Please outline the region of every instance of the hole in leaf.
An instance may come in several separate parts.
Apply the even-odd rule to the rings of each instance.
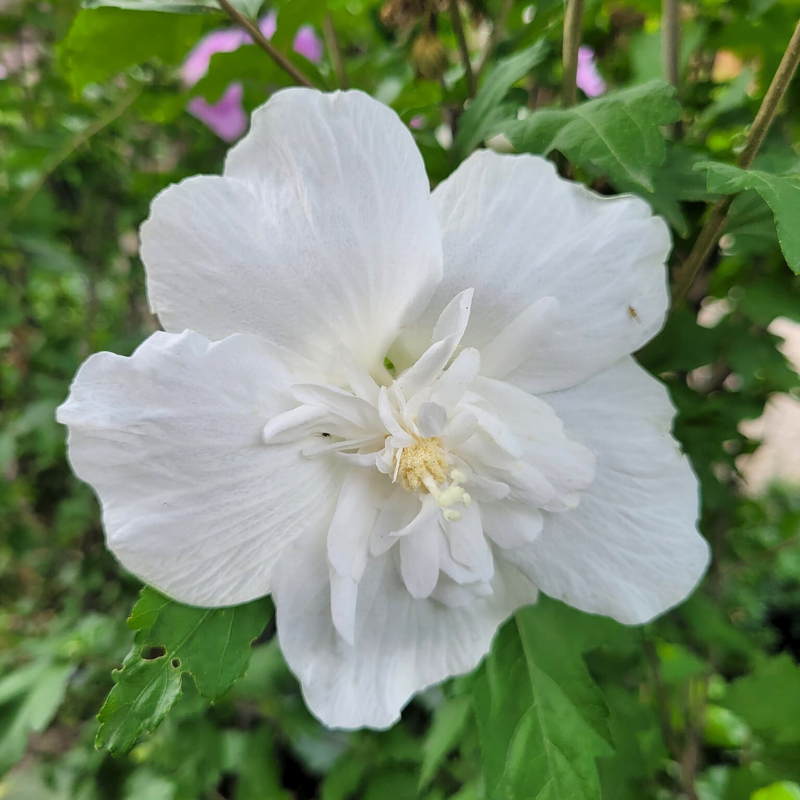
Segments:
[[[159,645],[146,647],[142,650],[141,657],[145,660],[155,660],[166,655],[166,647]]]
[[[173,658],[171,662],[172,667],[176,669],[177,669],[181,666],[181,662],[179,658]]]

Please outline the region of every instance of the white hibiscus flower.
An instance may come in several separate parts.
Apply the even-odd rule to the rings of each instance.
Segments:
[[[314,713],[330,727],[390,726],[413,692],[478,665],[502,620],[543,591],[580,609],[642,624],[687,597],[707,565],[707,546],[697,532],[697,481],[669,431],[673,410],[665,389],[629,356],[660,330],[668,303],[665,264],[670,245],[667,227],[636,197],[604,198],[559,177],[543,158],[477,152],[432,193],[412,137],[393,112],[360,92],[328,94],[292,88],[279,93],[254,115],[251,132],[230,151],[222,177],[199,176],[170,187],[156,199],[141,235],[150,301],[167,332],[153,334],[130,358],[97,353],[83,365],[57,418],[69,427],[71,465],[99,495],[109,546],[127,569],[180,602],[217,607],[274,595],[280,646]]]

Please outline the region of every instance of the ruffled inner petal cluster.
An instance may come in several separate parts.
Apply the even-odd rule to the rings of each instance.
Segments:
[[[405,372],[381,385],[346,351],[342,352],[339,385],[297,384],[291,390],[299,405],[269,420],[262,433],[266,445],[292,442],[309,459],[336,458],[349,468],[327,532],[332,618],[337,629],[347,642],[354,645],[358,587],[369,559],[393,550],[404,585],[412,598],[430,598],[453,607],[491,594],[495,564],[494,549],[516,549],[532,542],[544,527],[543,512],[564,512],[575,508],[594,475],[594,456],[586,447],[568,438],[558,417],[545,402],[499,381],[480,376],[482,356],[474,347],[458,350],[468,324],[473,290],[462,291],[442,310],[427,348]],[[547,335],[539,321],[556,305],[546,298],[524,315],[528,321],[510,326],[531,333],[525,344],[535,346],[535,334]],[[491,352],[500,349],[510,334],[504,329],[486,348]],[[506,365],[515,362],[512,342],[504,351]]]

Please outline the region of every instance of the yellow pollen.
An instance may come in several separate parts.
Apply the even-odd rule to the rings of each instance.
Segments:
[[[406,491],[417,491],[426,487],[426,483],[430,483],[431,478],[435,484],[443,483],[447,477],[447,461],[436,437],[416,441],[415,445],[404,448],[399,452],[399,458],[396,467],[396,479]]]

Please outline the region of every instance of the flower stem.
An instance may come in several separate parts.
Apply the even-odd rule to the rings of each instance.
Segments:
[[[476,83],[470,60],[469,48],[467,44],[458,4],[458,0],[449,0],[449,8],[451,19],[452,28],[457,40],[460,56],[464,67],[468,93],[470,97],[474,97],[476,92]]]
[[[344,90],[349,87],[345,64],[331,14],[330,13],[325,16],[323,23],[323,33],[325,41],[337,78],[338,85],[340,89]]]
[[[737,166],[747,170],[752,164],[774,119],[779,105],[800,63],[800,21],[798,23],[773,79],[765,95],[755,119],[749,130],[744,148],[737,159]],[[675,303],[683,297],[692,285],[698,273],[714,248],[725,227],[727,212],[732,202],[732,196],[719,199],[712,208],[688,257],[676,271],[672,296],[674,309]]]
[[[257,45],[269,55],[272,60],[298,84],[312,88],[316,88],[313,82],[281,53],[277,50],[263,34],[256,23],[243,14],[228,0],[217,0],[220,7],[234,22],[246,31]]]
[[[679,11],[679,0],[663,0],[662,11],[662,52],[664,75],[667,81],[677,88],[679,79],[679,62],[681,33]]]
[[[562,98],[564,107],[569,107],[575,105],[577,94],[577,77],[578,57],[581,40],[584,8],[584,0],[568,0],[567,8],[564,23],[564,30],[562,56],[563,66]]]
[[[792,80],[800,62],[800,21],[799,21],[748,134],[745,147],[738,159],[738,165],[745,170],[750,167],[762,144],[777,112],[778,107]]]

